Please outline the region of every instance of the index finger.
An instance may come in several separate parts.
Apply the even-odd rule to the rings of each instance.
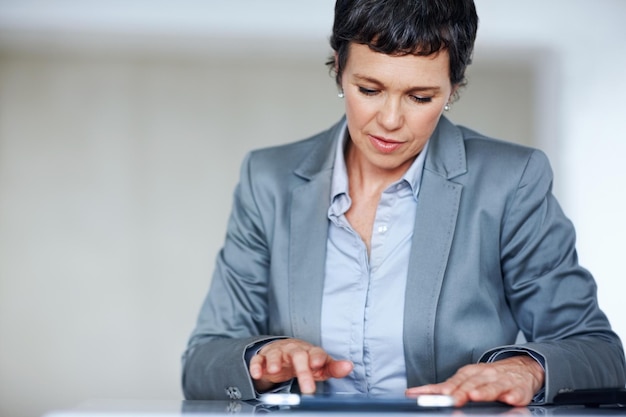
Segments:
[[[308,352],[302,351],[293,352],[292,359],[292,364],[299,384],[300,390],[303,394],[314,394],[316,387],[309,361],[309,356]]]

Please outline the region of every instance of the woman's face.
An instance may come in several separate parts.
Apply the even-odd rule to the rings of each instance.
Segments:
[[[446,50],[430,56],[418,56],[412,55],[392,56],[372,51],[367,45],[352,44],[350,46],[348,58],[342,76],[342,87],[344,91],[347,121],[352,143],[348,150],[347,163],[349,167],[387,176],[401,177],[424,147],[435,128],[446,104],[449,100],[453,91],[449,78],[449,57]]]

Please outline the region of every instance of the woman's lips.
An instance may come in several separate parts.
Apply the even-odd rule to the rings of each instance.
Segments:
[[[403,143],[375,136],[369,135],[369,139],[372,144],[379,152],[384,153],[390,153],[398,149]]]

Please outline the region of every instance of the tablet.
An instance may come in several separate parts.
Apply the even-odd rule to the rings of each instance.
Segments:
[[[289,393],[271,393],[261,395],[260,400],[264,405],[292,408],[306,410],[339,410],[362,411],[376,410],[385,411],[397,410],[410,411],[422,408],[445,408],[454,406],[454,399],[447,395],[421,395],[416,397],[396,396],[368,396],[361,394],[327,394],[305,395]]]

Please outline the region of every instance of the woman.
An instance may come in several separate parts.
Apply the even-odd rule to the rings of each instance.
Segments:
[[[545,156],[539,151],[493,140],[455,125],[442,116],[464,82],[465,69],[470,62],[477,26],[475,7],[471,0],[338,0],[331,44],[335,53],[331,61],[347,116],[328,130],[306,140],[250,153],[243,164],[225,243],[219,255],[210,290],[184,356],[183,386],[187,399],[252,398],[267,390],[342,391],[381,394],[450,393],[458,406],[470,401],[501,401],[514,405],[549,401],[562,389],[623,386],[626,382],[623,346],[597,305],[593,276],[577,264],[574,230],[551,193],[552,174]],[[528,342],[515,344],[520,330]]]

